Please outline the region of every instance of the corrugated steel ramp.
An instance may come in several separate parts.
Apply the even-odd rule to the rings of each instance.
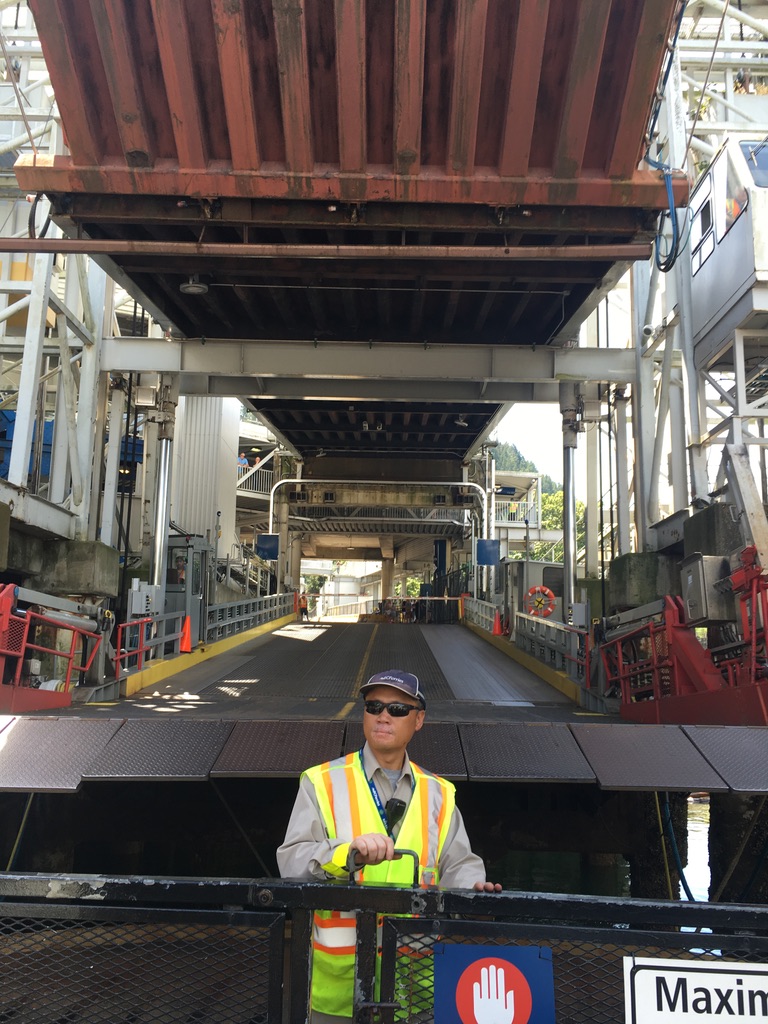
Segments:
[[[110,707],[90,707],[57,717],[0,718],[0,791],[75,792],[84,781],[199,781],[218,778],[292,777],[311,764],[357,749],[363,741],[357,688],[372,672],[396,665],[421,670],[428,699],[428,726],[415,736],[411,751],[416,762],[456,780],[593,784],[608,790],[647,790],[767,792],[763,766],[768,758],[768,730],[732,727],[726,729],[631,725],[584,714],[494,649],[455,627],[384,627],[344,624],[329,626],[291,626],[216,660],[179,674],[162,688]],[[466,672],[475,667],[476,693],[460,697],[456,690],[472,683]],[[506,687],[509,694],[527,693],[528,701],[498,699]]]

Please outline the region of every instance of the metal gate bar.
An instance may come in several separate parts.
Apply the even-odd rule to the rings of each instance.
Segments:
[[[313,910],[362,911],[358,946],[357,1021],[369,1021],[375,1005],[382,1021],[426,1024],[433,1020],[431,984],[435,957],[450,945],[537,946],[551,950],[558,1024],[612,1024],[623,1017],[623,957],[634,956],[726,963],[734,960],[768,965],[768,907],[665,902],[513,892],[499,894],[341,885],[273,879],[144,878],[0,873],[0,1019],[19,1024],[193,1024],[303,1024],[307,1019]],[[372,982],[380,943],[382,990],[377,996]],[[383,930],[379,938],[376,920],[383,915]]]

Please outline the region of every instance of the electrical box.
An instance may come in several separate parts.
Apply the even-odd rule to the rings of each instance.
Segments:
[[[725,589],[723,582],[731,572],[729,560],[721,556],[705,556],[698,552],[683,560],[681,574],[681,588],[686,624],[692,626],[736,621],[736,607],[733,593]]]
[[[589,607],[587,603],[581,602],[574,602],[572,609],[572,619],[571,624],[578,629],[586,629],[589,621]]]
[[[162,588],[134,579],[128,595],[128,617],[144,617],[161,613],[163,609],[160,607],[161,593]]]

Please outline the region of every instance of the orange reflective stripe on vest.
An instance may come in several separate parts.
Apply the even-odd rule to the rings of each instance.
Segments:
[[[313,786],[328,837],[348,843],[357,836],[368,833],[386,834],[381,817],[372,797],[359,752],[309,769],[305,774]],[[321,911],[315,912],[313,926],[313,949],[312,1006],[316,1011],[343,1016],[352,1016],[353,986],[356,940],[355,914]],[[412,797],[401,823],[396,848],[416,850],[419,857],[419,885],[426,888],[439,883],[439,860],[452,818],[455,804],[455,790],[451,783],[420,768],[411,762],[414,781]],[[356,875],[362,884],[377,885],[388,882],[408,886],[413,885],[413,863],[410,857],[405,857],[377,865],[368,865]]]

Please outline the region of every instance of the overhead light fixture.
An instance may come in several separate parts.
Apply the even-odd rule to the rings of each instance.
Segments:
[[[367,421],[363,421],[361,425],[361,428],[364,432],[369,430],[369,425]]]
[[[198,273],[189,276],[189,280],[181,283],[179,289],[184,295],[202,295],[208,293],[208,285],[200,281]]]
[[[463,416],[463,414],[460,414],[454,422],[458,426],[464,428],[468,427],[469,424]]]
[[[317,450],[316,455],[315,457],[318,458],[325,457],[326,453],[324,449],[321,448]]]

